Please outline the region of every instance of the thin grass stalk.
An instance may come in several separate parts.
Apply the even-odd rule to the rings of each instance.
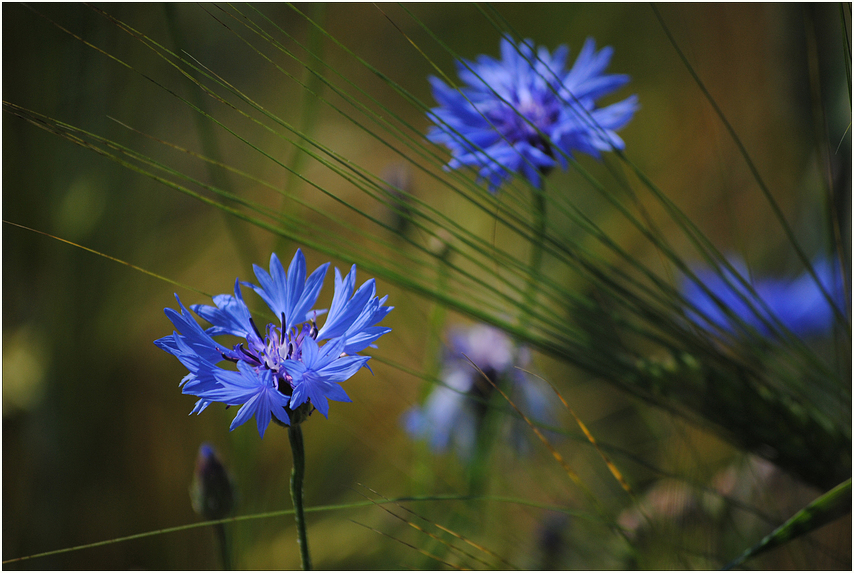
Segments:
[[[378,503],[377,507],[391,516],[430,538],[434,542],[439,543],[452,552],[463,556],[478,562],[489,568],[490,564],[481,558],[474,555],[465,550],[455,546],[451,543],[443,539],[439,536],[427,530],[413,522],[397,514]],[[449,532],[459,538],[462,537],[450,530],[433,523],[433,525]],[[371,499],[365,494],[361,492],[356,492],[367,499]],[[380,495],[369,487],[368,490],[377,495]],[[402,509],[407,509],[398,504],[396,504]],[[491,554],[488,550],[484,550]]]
[[[782,545],[793,539],[812,531],[830,522],[850,513],[852,500],[851,487],[851,477],[816,499],[752,547],[748,549],[738,557],[726,565],[722,570],[730,570],[741,565],[746,561],[766,551]]]

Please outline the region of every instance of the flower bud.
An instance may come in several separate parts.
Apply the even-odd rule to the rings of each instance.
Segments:
[[[211,444],[203,443],[199,450],[192,484],[190,490],[190,495],[193,508],[200,516],[207,520],[223,519],[232,511],[234,504],[234,490],[227,471],[218,458]]]

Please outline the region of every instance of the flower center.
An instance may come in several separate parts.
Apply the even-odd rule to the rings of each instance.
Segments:
[[[263,340],[254,322],[250,319],[254,331],[247,336],[245,348],[243,342],[234,346],[232,352],[223,356],[227,359],[235,362],[242,361],[257,369],[265,369],[273,372],[278,390],[285,395],[290,395],[292,391],[291,384],[291,378],[282,367],[284,360],[300,360],[302,355],[301,348],[302,343],[306,336],[316,339],[318,330],[314,320],[308,321],[291,329],[287,332],[272,324],[268,324],[267,333]]]
[[[291,345],[287,338],[281,330],[272,324],[269,324],[264,350],[262,354],[264,365],[269,369],[278,372],[281,363],[290,356]]]
[[[495,126],[510,143],[526,142],[530,145],[539,149],[548,155],[552,156],[551,147],[546,136],[550,135],[552,126],[557,122],[559,115],[559,108],[553,98],[548,101],[540,101],[530,95],[514,98],[518,101],[505,104],[495,117],[490,118]]]

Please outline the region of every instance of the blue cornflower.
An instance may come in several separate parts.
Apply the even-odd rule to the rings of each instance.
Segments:
[[[542,175],[559,163],[564,170],[568,167],[567,157],[578,151],[600,158],[600,152],[624,148],[624,142],[614,133],[629,122],[639,105],[636,95],[603,108],[598,108],[595,101],[625,85],[631,79],[625,74],[604,74],[614,51],[608,46],[597,52],[594,39],[588,37],[571,70],[564,70],[569,49],[562,45],[551,55],[546,47],[539,47],[535,55],[533,42],[529,40],[516,44],[504,37],[500,44],[501,62],[483,54],[476,62],[458,63],[458,75],[467,86],[457,89],[449,86],[437,77],[430,77],[433,94],[440,107],[432,109],[428,116],[435,124],[428,133],[428,140],[448,146],[453,157],[446,167],[453,170],[468,164],[478,169],[480,180],[488,180],[489,190],[493,192],[514,173],[519,172],[538,188],[542,186]]]
[[[727,269],[723,269],[724,276],[711,269],[696,269],[694,273],[700,283],[706,286],[720,301],[720,306],[695,281],[685,278],[682,285],[682,293],[689,306],[687,313],[690,319],[705,329],[718,328],[727,332],[737,332],[740,323],[754,328],[763,335],[770,335],[769,325],[776,329],[775,319],[797,336],[807,337],[826,334],[833,324],[835,317],[835,312],[813,277],[806,271],[792,280],[769,278],[749,280],[746,265],[739,259],[732,257],[729,261],[734,270],[750,284],[755,295],[743,285],[737,276]],[[842,274],[839,265],[827,260],[819,260],[811,264],[823,288],[830,296],[837,309],[843,312],[846,307],[846,296]],[[736,318],[731,318],[721,307],[726,308]]]
[[[434,451],[445,451],[452,445],[461,458],[468,459],[474,450],[478,432],[486,412],[487,404],[494,387],[482,377],[487,376],[492,383],[503,385],[503,389],[526,416],[536,421],[548,421],[552,415],[546,387],[523,372],[530,360],[530,353],[525,349],[517,349],[509,337],[500,330],[484,325],[477,325],[467,329],[457,328],[449,333],[449,347],[446,352],[441,378],[444,385],[434,388],[422,406],[412,408],[402,417],[405,428],[413,437],[427,440]],[[527,435],[527,430],[516,425],[509,427],[510,437],[516,447],[525,447],[519,437]],[[472,367],[473,362],[482,373]],[[525,423],[514,417],[521,425]]]
[[[388,327],[376,326],[394,307],[382,306],[388,297],[377,298],[374,278],[367,281],[355,292],[356,266],[342,279],[337,267],[333,300],[323,327],[318,330],[315,317],[325,311],[312,310],[317,300],[329,263],[322,265],[306,278],[305,258],[298,248],[286,274],[275,252],[271,257],[270,272],[254,264],[254,272],[261,286],[235,280],[234,295],[221,294],[213,298],[214,305],[192,305],[192,311],[213,325],[204,330],[176,296],[181,312],[166,307],[165,312],[178,331],[154,342],[158,347],[176,356],[190,372],[182,381],[182,392],[199,398],[192,412],[198,414],[214,401],[241,407],[231,425],[231,430],[255,416],[261,437],[273,418],[285,425],[298,424],[314,407],[328,417],[328,400],[351,401],[340,385],[365,365],[370,357],[353,355],[372,345],[380,336],[391,331]],[[278,324],[268,324],[263,334],[257,327],[242,296],[240,284],[254,289],[279,320]],[[229,348],[219,343],[212,337],[231,334],[245,340]],[[238,370],[221,368],[219,362],[233,362]]]

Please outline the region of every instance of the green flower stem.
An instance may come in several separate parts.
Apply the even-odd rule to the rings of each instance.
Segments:
[[[538,189],[532,187],[532,210],[534,219],[532,223],[534,234],[529,257],[529,274],[519,322],[520,327],[525,328],[534,308],[540,277],[540,270],[543,254],[543,246],[545,241],[547,216],[546,211],[546,194],[545,187]]]
[[[501,422],[506,414],[502,408],[506,405],[500,393],[489,388],[486,392],[482,406],[483,410],[477,429],[474,452],[469,468],[469,496],[481,496],[487,489],[487,481],[490,474],[489,462],[495,442],[499,438],[501,431]],[[491,384],[480,372],[474,372],[477,379],[476,384],[489,386]],[[493,382],[506,390],[506,381],[502,379]]]
[[[298,543],[300,550],[302,570],[311,570],[312,568],[307,539],[304,512],[303,493],[303,486],[305,471],[305,458],[304,443],[301,428],[298,424],[288,426],[288,433],[293,456],[293,468],[290,483],[290,491],[294,507],[298,536]]]
[[[480,495],[485,491],[488,472],[488,462],[494,442],[500,431],[500,421],[504,399],[499,392],[493,392],[488,388],[485,400],[483,417],[477,435],[474,456],[470,466],[469,483],[469,494]],[[529,258],[529,271],[528,278],[518,322],[520,329],[526,329],[533,312],[540,280],[540,267],[542,262],[546,232],[547,212],[546,188],[538,189],[532,186],[533,236]],[[495,380],[496,385],[506,392],[508,382],[503,379]],[[478,384],[491,384],[486,379],[479,379]],[[518,347],[515,351],[513,363],[517,363]]]
[[[231,561],[228,544],[228,540],[225,528],[225,524],[220,522],[213,525],[214,530],[216,535],[223,567],[223,570],[227,571],[232,570]]]
[[[446,307],[438,302],[434,302],[429,317],[429,328],[425,344],[426,349],[423,369],[425,382],[421,388],[418,403],[423,404],[428,396],[435,388],[441,372],[442,364],[441,354],[442,332],[445,323]],[[425,443],[419,443],[418,450],[419,454],[416,458],[416,465],[414,469],[415,487],[429,491],[436,478],[436,468],[433,457]],[[448,288],[449,269],[447,263],[451,250],[445,242],[437,247],[438,262],[436,284],[437,292],[446,292]]]

